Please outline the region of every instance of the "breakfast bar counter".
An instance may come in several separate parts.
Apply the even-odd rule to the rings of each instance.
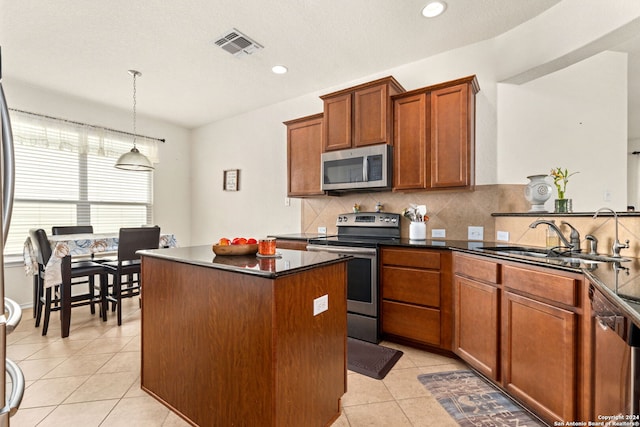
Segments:
[[[193,425],[327,426],[340,415],[340,400],[346,389],[346,257],[281,249],[277,258],[260,258],[256,255],[234,256],[215,256],[209,246],[142,251],[142,360],[141,385],[143,389]]]

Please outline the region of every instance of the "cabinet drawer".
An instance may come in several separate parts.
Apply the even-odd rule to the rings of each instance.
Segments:
[[[392,249],[384,248],[382,252],[381,260],[383,265],[399,265],[403,266],[430,269],[440,269],[440,253],[425,250],[405,249]]]
[[[505,287],[549,300],[572,306],[578,305],[578,289],[579,281],[575,278],[539,271],[511,266],[503,266],[503,282]]]
[[[436,307],[440,307],[440,273],[435,271],[421,270],[406,268],[385,266],[382,270],[382,298],[426,306]]]
[[[382,326],[383,332],[433,345],[440,345],[440,311],[435,309],[425,308],[395,302],[383,301],[382,306]]]
[[[455,273],[460,275],[465,276],[486,282],[495,284],[499,283],[500,277],[500,265],[495,262],[488,261],[472,257],[455,254],[454,259],[454,269]]]

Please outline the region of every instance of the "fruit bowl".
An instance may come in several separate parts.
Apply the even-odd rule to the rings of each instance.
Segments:
[[[216,255],[245,255],[256,254],[258,250],[258,244],[231,245],[219,245],[215,244],[211,246],[213,251]]]

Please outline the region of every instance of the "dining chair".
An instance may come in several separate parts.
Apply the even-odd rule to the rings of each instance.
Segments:
[[[92,225],[79,225],[75,226],[52,226],[52,235],[77,234],[90,234],[94,233]]]
[[[44,310],[43,336],[47,334],[51,311],[59,311],[65,302],[60,300],[59,285],[45,288],[44,283],[45,268],[52,254],[52,250],[45,229],[31,229],[29,233],[32,245],[35,253],[38,266],[37,277],[37,284],[36,315],[35,327],[39,327]],[[103,298],[95,295],[95,276],[104,275],[105,269],[101,264],[90,261],[71,262],[68,277],[72,286],[88,285],[88,292],[70,296],[71,307],[90,305],[91,313],[95,315],[95,304],[101,302]],[[102,310],[102,318],[106,321],[106,311]],[[80,277],[84,280],[72,281]]]
[[[122,316],[121,302],[122,298],[128,298],[140,295],[140,287],[141,283],[140,278],[140,257],[136,252],[140,250],[149,249],[156,249],[159,247],[160,231],[160,227],[156,226],[152,227],[120,228],[119,232],[118,251],[118,259],[114,262],[107,262],[102,264],[105,268],[106,273],[113,278],[112,285],[104,284],[105,288],[101,292],[107,296],[103,301],[102,309],[106,310],[109,302],[111,302],[117,312],[117,324],[121,326]],[[109,292],[106,288],[110,288]]]

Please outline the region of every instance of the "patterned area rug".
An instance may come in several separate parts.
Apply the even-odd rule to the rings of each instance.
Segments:
[[[505,427],[510,426],[526,427],[535,426],[546,426],[546,424],[532,418],[529,413],[488,382],[470,370],[462,370],[419,375],[418,379],[452,417],[463,427],[488,426]]]

